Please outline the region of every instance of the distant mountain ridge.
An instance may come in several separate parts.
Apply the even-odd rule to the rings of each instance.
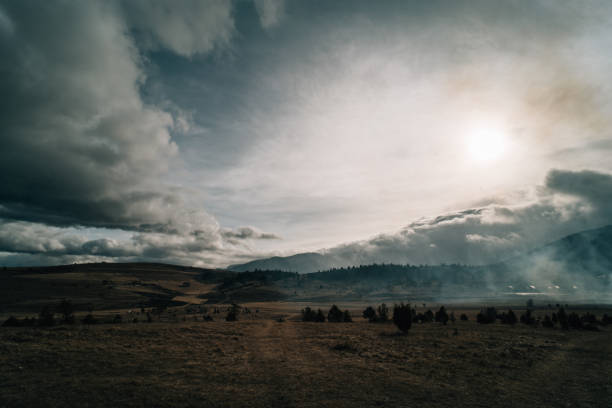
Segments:
[[[522,255],[500,263],[512,268],[531,269],[535,267],[540,270],[550,268],[572,269],[588,275],[595,275],[612,272],[612,224],[604,227],[572,234]],[[255,260],[247,263],[228,266],[228,270],[240,272],[258,270],[280,270],[292,272],[309,273],[354,265],[346,265],[331,255],[311,252],[285,257],[277,257]]]
[[[279,257],[279,256],[251,261],[243,264],[230,265],[226,268],[231,271],[242,272],[258,270],[281,270],[291,272],[307,273],[330,269],[336,266],[335,262],[325,255],[313,252],[303,253],[285,257]]]

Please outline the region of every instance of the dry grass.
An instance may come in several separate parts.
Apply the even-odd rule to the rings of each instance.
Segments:
[[[305,323],[294,321],[276,322],[274,309],[261,304],[261,312],[239,322],[195,322],[56,327],[51,329],[31,328],[0,328],[0,407],[66,406],[271,407],[369,407],[376,406],[399,407],[425,406],[430,407],[464,406],[475,407],[612,407],[612,334],[609,328],[601,332],[570,332],[522,326],[479,325],[472,321],[443,326],[437,324],[417,325],[406,335],[399,334],[391,324],[370,324],[360,319],[354,323]]]

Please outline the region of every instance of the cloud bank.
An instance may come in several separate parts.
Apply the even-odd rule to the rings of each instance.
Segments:
[[[143,100],[140,88],[146,81],[147,50],[164,49],[185,57],[208,53],[228,45],[233,33],[232,3],[228,1],[185,1],[172,2],[171,8],[166,2],[3,2],[0,6],[0,44],[1,76],[0,122],[2,126],[2,147],[0,151],[0,250],[7,253],[47,255],[49,263],[83,255],[114,258],[137,257],[186,261],[217,263],[220,256],[235,256],[250,249],[243,244],[248,240],[269,238],[273,236],[247,227],[237,231],[221,229],[216,220],[200,206],[190,207],[186,192],[168,179],[169,171],[181,154],[172,136],[184,127],[181,118]],[[126,242],[109,238],[89,240],[82,233],[82,228],[104,229],[110,231],[133,231],[134,235]]]
[[[396,233],[379,235],[371,239],[339,245],[319,252],[323,257],[315,256],[310,264],[306,261],[310,254],[303,257],[290,257],[279,263],[279,257],[272,260],[276,268],[306,272],[312,272],[322,268],[326,268],[376,263],[421,264],[452,264],[485,265],[502,261],[525,253],[573,233],[612,224],[612,212],[609,205],[612,193],[612,174],[589,171],[550,170],[544,184],[523,195],[522,200],[510,205],[501,197],[492,197],[487,205],[414,221]],[[261,260],[253,267],[266,268],[266,260]]]

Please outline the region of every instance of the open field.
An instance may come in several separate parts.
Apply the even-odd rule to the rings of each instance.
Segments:
[[[354,323],[301,322],[300,310],[307,306],[327,312],[335,299],[325,286],[316,300],[290,299],[274,300],[280,287],[265,280],[239,280],[232,272],[147,264],[94,264],[53,268],[26,268],[6,270],[0,276],[0,322],[11,316],[36,318],[43,307],[50,306],[59,322],[57,305],[64,297],[73,303],[76,323],[43,327],[37,322],[31,327],[0,327],[0,407],[108,407],[370,407],[375,406],[398,407],[612,407],[612,325],[600,326],[600,331],[550,329],[537,325],[476,324],[476,315],[483,306],[496,306],[501,313],[510,307],[519,315],[524,311],[526,298],[520,296],[510,299],[493,298],[446,304],[458,321],[444,325],[438,323],[414,324],[407,334],[401,334],[392,323],[369,323],[360,316],[367,305],[377,306],[381,299],[340,301],[339,307],[350,310]],[[237,322],[225,322],[229,299],[247,299],[253,297],[260,301],[239,301],[244,308]],[[612,308],[605,305],[581,305],[572,303],[567,312],[602,314],[612,314]],[[403,296],[396,301],[410,300],[419,313],[440,308],[441,302]],[[557,310],[555,302],[536,298],[533,310],[538,319]],[[85,325],[80,321],[91,312],[99,324]],[[470,321],[457,319],[464,312]],[[211,316],[215,321],[205,321],[203,316]],[[322,285],[313,283],[313,292]],[[119,314],[121,323],[112,323]]]
[[[237,322],[224,322],[220,317],[211,322],[176,319],[179,322],[105,324],[86,326],[80,324],[47,328],[0,328],[0,335],[0,407],[63,406],[126,406],[295,407],[332,406],[336,407],[409,406],[445,407],[449,406],[492,407],[610,407],[612,403],[612,335],[609,326],[598,332],[574,331],[517,325],[513,327],[499,324],[479,325],[473,319],[444,326],[438,323],[414,325],[407,335],[400,335],[393,324],[369,323],[359,317],[354,323],[308,323],[297,321],[297,309],[291,315],[286,304],[265,307]],[[287,321],[275,321],[278,315],[286,315]]]

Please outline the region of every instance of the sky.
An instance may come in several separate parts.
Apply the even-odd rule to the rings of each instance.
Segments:
[[[190,0],[30,1],[0,1],[0,265],[38,265],[101,261],[149,261],[218,268],[259,258],[313,251],[335,255],[339,264],[382,262],[423,263],[455,262],[480,264],[499,260],[552,241],[567,234],[612,223],[612,82],[612,5],[606,1],[288,1],[278,0],[202,1]]]

